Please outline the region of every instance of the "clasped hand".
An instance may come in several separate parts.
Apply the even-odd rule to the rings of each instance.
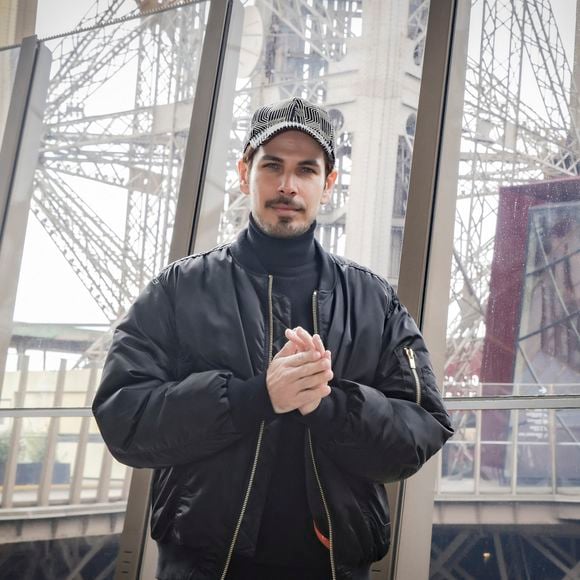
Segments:
[[[329,395],[331,390],[327,383],[333,378],[330,351],[326,350],[318,334],[312,336],[304,329],[298,327],[294,329],[287,329],[285,335],[288,341],[272,360],[268,369],[266,379],[268,391],[273,408],[276,413],[285,413],[298,409],[303,416],[313,411],[320,405],[321,399]]]

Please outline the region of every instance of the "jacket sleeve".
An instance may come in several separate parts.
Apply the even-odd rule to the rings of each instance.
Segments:
[[[393,293],[391,311],[384,325],[381,357],[372,384],[368,385],[338,377],[331,385],[331,394],[325,398],[314,412],[300,419],[309,426],[319,445],[341,468],[358,476],[379,482],[395,481],[411,476],[435,453],[440,449],[453,432],[450,420],[438,391],[428,352],[421,334],[412,318]],[[414,352],[415,370],[409,359],[409,347]]]
[[[173,307],[166,290],[159,279],[155,279],[144,290],[115,330],[111,346],[105,362],[101,382],[92,406],[93,412],[102,435],[113,456],[121,462],[134,467],[158,468],[195,461],[219,452],[256,429],[261,419],[273,414],[263,375],[246,380],[237,379],[228,369],[218,369],[176,377],[178,342]]]

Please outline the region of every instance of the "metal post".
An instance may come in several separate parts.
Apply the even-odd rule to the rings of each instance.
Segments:
[[[3,282],[0,297],[0,390],[3,382],[7,352],[12,334],[12,320],[29,210],[33,177],[37,164],[38,150],[42,132],[42,123],[47,94],[51,60],[51,53],[43,44],[39,44],[34,35],[23,40],[20,52],[8,115],[0,152],[0,278]]]
[[[442,379],[445,358],[445,336],[447,307],[442,308],[441,297],[449,295],[450,272],[453,243],[453,228],[457,185],[470,11],[470,2],[466,0],[441,0],[433,4],[429,14],[419,102],[398,290],[402,301],[419,323],[431,351],[436,375]],[[399,487],[398,502],[393,507],[394,518],[391,557],[387,578],[391,580],[411,578],[421,580],[428,578],[430,557],[432,524],[428,514],[433,512],[435,470],[428,465]]]
[[[519,410],[516,409],[511,411],[513,419],[512,422],[512,442],[511,465],[511,494],[515,497],[517,493],[518,471],[518,451],[519,429]]]
[[[434,492],[436,496],[441,493],[441,481],[443,473],[443,453],[437,453],[437,478],[435,484],[435,488]]]
[[[126,466],[126,469],[122,484],[121,493],[121,500],[126,501],[128,500],[132,473],[132,469]]]
[[[237,14],[234,8],[229,31],[229,40],[223,66],[222,78],[220,86],[219,98],[217,103],[209,157],[206,165],[205,178],[200,186],[201,214],[203,218],[203,223],[196,222],[194,242],[189,251],[202,252],[215,247],[218,239],[219,224],[224,202],[224,178],[229,146],[234,104],[234,100],[236,93],[235,88],[240,57],[240,49],[242,33],[243,14]]]
[[[69,504],[79,504],[81,500],[83,479],[84,479],[84,471],[91,419],[90,417],[83,417],[81,421],[75,458],[69,497]],[[89,407],[93,400],[96,388],[97,372],[96,368],[93,366],[90,371],[85,400],[85,406]]]
[[[5,509],[13,506],[13,497],[16,479],[21,439],[23,417],[14,417],[10,439],[10,445],[5,467],[4,479],[2,493],[2,500],[1,507]],[[15,399],[15,408],[23,408],[25,399],[28,377],[28,368],[29,360],[28,356],[22,356],[19,384]]]
[[[38,493],[38,505],[45,506],[49,504],[49,497],[53,474],[56,455],[57,440],[60,428],[60,417],[51,417],[47,437],[47,441],[45,454],[43,462]],[[53,407],[61,407],[63,403],[66,374],[66,359],[61,359],[60,365],[57,377],[57,381],[53,403]]]
[[[557,450],[557,443],[556,441],[557,435],[555,415],[556,411],[551,408],[548,412],[548,425],[550,457],[551,477],[551,487],[552,495],[555,495],[557,491],[557,460],[556,456]]]
[[[36,35],[24,39],[21,47],[12,91],[0,153],[0,241],[2,236],[3,224],[4,224],[18,157],[18,152],[22,137],[28,99],[33,79],[36,60],[37,44]]]
[[[109,501],[110,488],[112,469],[112,463],[113,459],[105,446],[103,446],[103,453],[96,497],[98,503],[103,503]]]
[[[220,90],[223,65],[227,49],[228,37],[232,12],[236,12],[236,21],[242,17],[242,8],[237,0],[212,0],[204,42],[192,114],[176,211],[175,225],[170,252],[170,262],[192,252],[196,235],[202,202],[202,194],[209,158],[210,141],[213,133],[214,121]]]
[[[192,252],[201,208],[204,183],[209,157],[209,151],[219,94],[221,89],[221,78],[229,37],[230,24],[233,18],[241,19],[242,7],[237,0],[212,0],[205,34],[182,174],[169,260],[173,261]],[[140,469],[132,471],[128,503],[115,574],[115,580],[133,580],[154,578],[153,559],[144,559],[149,505],[149,491],[152,471]]]
[[[481,444],[482,422],[482,413],[485,411],[475,411],[476,423],[476,432],[475,436],[476,438],[474,452],[474,492],[476,496],[479,495],[481,478]]]

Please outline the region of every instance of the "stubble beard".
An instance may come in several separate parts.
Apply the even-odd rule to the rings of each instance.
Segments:
[[[278,238],[292,238],[297,237],[305,233],[313,223],[294,224],[292,218],[279,217],[277,222],[273,224],[264,222],[257,214],[257,212],[253,212],[253,216],[259,228],[267,235]]]

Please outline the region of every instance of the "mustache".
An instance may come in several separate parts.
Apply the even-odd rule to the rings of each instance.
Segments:
[[[265,207],[271,207],[281,205],[287,206],[288,208],[301,211],[304,209],[303,205],[295,202],[295,200],[291,197],[284,196],[280,194],[279,196],[266,202]]]

